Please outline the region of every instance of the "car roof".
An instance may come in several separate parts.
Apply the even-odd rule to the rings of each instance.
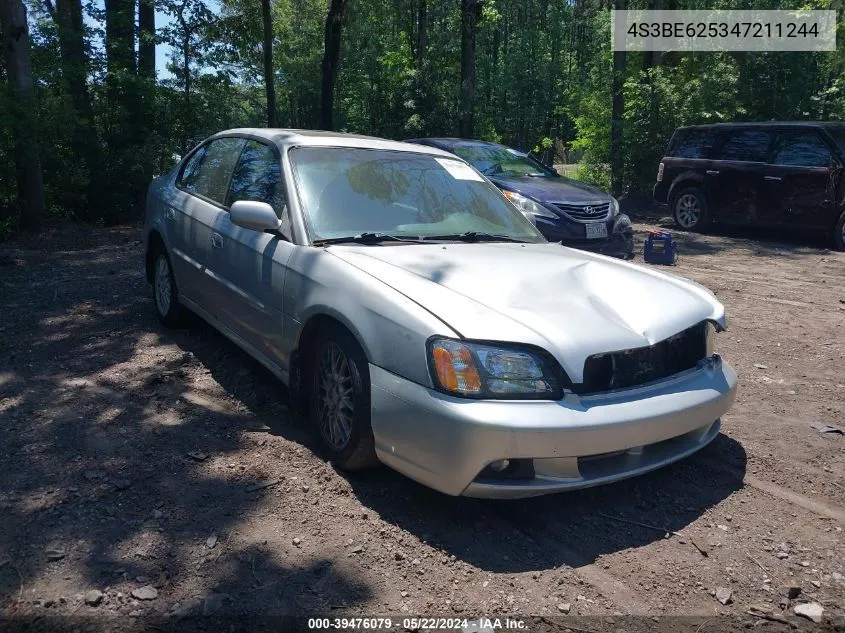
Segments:
[[[507,146],[497,143],[472,139],[468,139],[453,137],[436,137],[432,138],[426,138],[410,139],[405,142],[419,144],[441,148],[451,152],[458,147],[489,147],[509,149]]]
[[[677,130],[696,130],[719,129],[754,128],[798,127],[819,127],[824,128],[841,127],[845,127],[845,123],[824,121],[766,121],[764,122],[731,122],[684,126],[677,128]]]
[[[443,156],[455,157],[449,153],[437,148],[369,136],[327,131],[272,128],[236,128],[219,132],[210,138],[238,135],[257,137],[274,143],[283,148],[307,146],[314,147],[343,147],[367,149],[376,149],[412,152]]]

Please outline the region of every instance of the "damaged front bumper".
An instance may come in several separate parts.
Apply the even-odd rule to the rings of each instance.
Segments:
[[[700,362],[696,368],[646,386],[585,396],[568,393],[561,401],[472,401],[443,394],[371,365],[372,422],[377,454],[382,462],[416,480],[445,494],[497,498],[520,498],[597,485],[645,473],[682,458],[706,446],[719,434],[720,418],[734,402],[737,374],[716,355]],[[501,460],[532,465],[521,477],[496,479],[487,466]]]

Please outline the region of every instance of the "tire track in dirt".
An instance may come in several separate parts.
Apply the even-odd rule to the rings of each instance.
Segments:
[[[589,557],[575,548],[564,544],[561,540],[552,538],[540,533],[518,520],[514,519],[507,506],[482,504],[487,513],[543,550],[554,552],[580,577],[587,583],[599,591],[603,596],[611,601],[621,610],[630,615],[643,616],[652,614],[652,609],[639,597],[635,591],[594,563],[590,562]]]
[[[751,474],[745,474],[742,481],[746,485],[781,500],[795,505],[814,513],[837,521],[845,525],[845,510],[830,504],[787,489],[775,483],[764,481]],[[736,472],[721,463],[703,456],[702,460],[706,462],[710,468],[724,472]]]

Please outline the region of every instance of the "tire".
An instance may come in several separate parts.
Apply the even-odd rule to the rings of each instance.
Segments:
[[[155,249],[153,257],[153,301],[156,314],[162,325],[168,328],[178,328],[183,327],[187,324],[189,316],[186,308],[179,303],[178,294],[175,278],[169,257],[165,249],[160,246]]]
[[[675,222],[680,228],[690,231],[702,231],[708,228],[710,224],[710,215],[706,198],[701,189],[694,187],[687,187],[673,195],[671,206]]]
[[[836,251],[845,251],[845,211],[840,216],[835,226],[833,234],[833,245]]]
[[[327,458],[340,469],[350,471],[372,467],[378,464],[371,424],[370,395],[370,381],[367,359],[354,337],[342,327],[332,327],[321,333],[314,345],[310,366],[310,378],[309,401],[310,417],[322,449]]]

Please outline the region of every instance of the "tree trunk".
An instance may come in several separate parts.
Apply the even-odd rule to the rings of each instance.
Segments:
[[[340,54],[342,27],[348,0],[331,0],[325,23],[324,36],[324,54],[322,62],[322,79],[320,125],[323,130],[333,130],[333,114],[334,92]]]
[[[183,127],[182,150],[183,155],[188,152],[191,139],[190,129],[192,120],[191,103],[191,79],[190,64],[191,60],[190,49],[190,44],[191,32],[188,28],[181,14],[180,15],[183,35],[182,48],[183,100]]]
[[[461,0],[461,76],[459,114],[459,136],[471,139],[474,135],[474,107],[476,80],[475,63],[476,36],[481,4],[480,0]]]
[[[139,32],[138,51],[138,75],[144,83],[150,85],[154,84],[156,71],[155,62],[155,0],[138,0],[138,28]]]
[[[107,69],[109,74],[125,72],[135,75],[136,70],[135,53],[134,2],[130,0],[105,0],[106,24],[106,41]]]
[[[428,0],[418,0],[417,13],[416,19],[417,25],[416,50],[416,65],[418,71],[422,70],[427,61],[428,49],[428,25],[427,8]]]
[[[105,42],[107,69],[106,78],[107,113],[108,117],[105,138],[109,159],[102,167],[102,178],[107,181],[97,215],[109,224],[125,220],[137,210],[137,203],[145,186],[142,170],[138,170],[140,146],[145,135],[139,122],[143,120],[143,105],[140,95],[135,50],[135,4],[133,0],[105,0]]]
[[[68,93],[77,117],[78,124],[84,127],[91,124],[92,116],[92,110],[87,85],[88,65],[85,50],[83,16],[81,0],[56,0],[55,11],[60,47],[62,73]]]
[[[97,207],[101,188],[96,171],[90,167],[100,164],[100,146],[93,124],[93,112],[87,82],[89,67],[85,46],[82,0],[56,0],[55,9],[52,13],[57,27],[62,78],[70,100],[73,116],[69,117],[67,123],[78,161],[87,173],[87,182],[80,177],[76,187],[66,188],[62,193],[60,204],[82,219],[90,219],[91,211]]]
[[[612,84],[612,105],[610,139],[611,192],[615,196],[621,195],[623,183],[622,179],[623,159],[622,149],[623,137],[624,97],[624,83],[626,63],[626,51],[613,51]],[[615,9],[624,11],[625,5],[625,0],[615,0]]]
[[[38,148],[37,127],[26,7],[21,0],[0,0],[0,30],[8,80],[14,100],[15,146],[15,153],[18,199],[20,210],[20,225],[22,229],[37,232],[41,227],[45,212],[45,207],[42,172]]]
[[[273,128],[278,127],[278,123],[276,99],[274,79],[273,56],[273,42],[274,36],[270,0],[262,0],[263,38],[263,58],[266,98],[267,118],[267,123],[268,127]]]

